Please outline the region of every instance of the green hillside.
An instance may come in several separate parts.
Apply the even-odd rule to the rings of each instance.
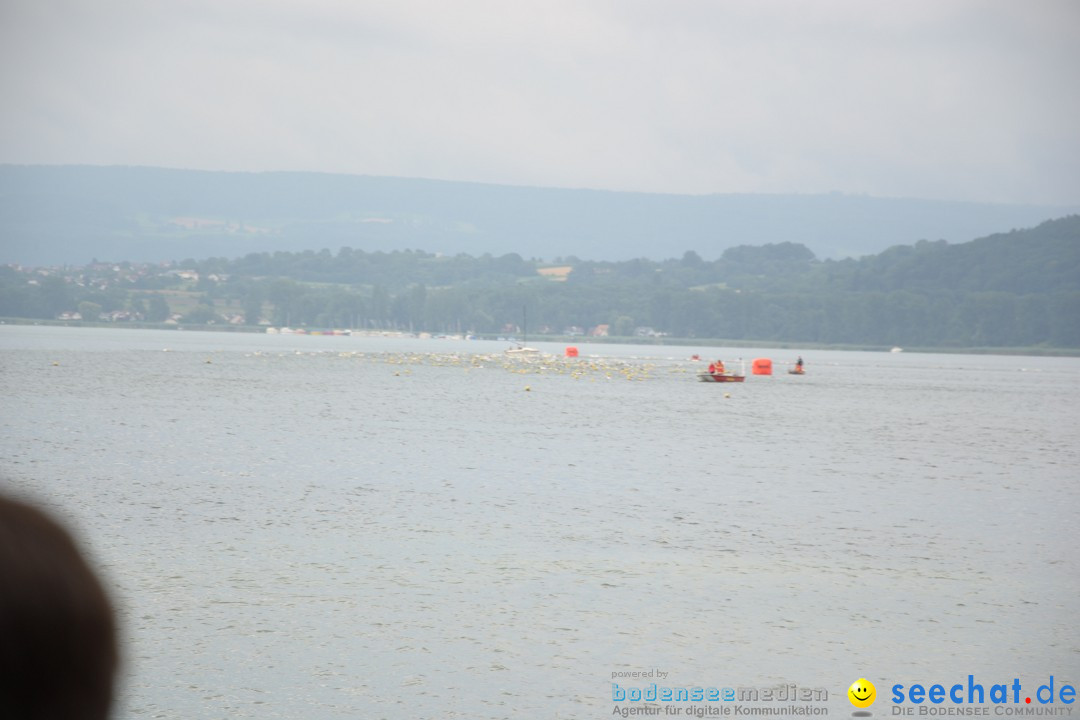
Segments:
[[[988,236],[967,243],[925,242],[900,246],[855,260],[821,260],[797,242],[733,247],[711,262],[688,250],[679,259],[594,262],[566,256],[557,267],[516,254],[447,256],[418,250],[383,252],[351,249],[263,253],[161,264],[106,263],[60,268],[0,267],[0,315],[9,317],[140,323],[172,322],[256,327],[260,324],[483,334],[514,333],[526,306],[533,334],[564,335],[605,329],[613,336],[691,338],[729,341],[929,348],[1080,349],[1080,216],[1074,215],[1022,230]]]

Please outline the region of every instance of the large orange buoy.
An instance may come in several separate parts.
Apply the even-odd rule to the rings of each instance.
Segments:
[[[755,375],[772,375],[772,361],[768,358],[757,358],[753,360],[752,367],[752,373]]]
[[[565,348],[565,357],[578,357],[579,353],[578,348],[574,346],[569,346]]]

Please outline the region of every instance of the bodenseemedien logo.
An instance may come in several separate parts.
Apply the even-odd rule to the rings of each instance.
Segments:
[[[670,685],[651,682],[645,685],[611,682],[612,715],[621,717],[662,715],[698,718],[736,716],[754,716],[768,719],[785,720],[829,715],[829,691],[823,687],[806,687],[791,683],[762,686],[686,685]],[[652,668],[646,671],[622,670],[612,672],[612,680],[626,677],[667,679],[667,672]]]

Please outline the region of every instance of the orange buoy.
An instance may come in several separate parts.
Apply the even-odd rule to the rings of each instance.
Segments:
[[[755,358],[752,363],[752,373],[755,375],[772,375],[772,361],[768,358]]]
[[[578,357],[579,353],[578,348],[574,346],[569,346],[565,348],[565,357]]]

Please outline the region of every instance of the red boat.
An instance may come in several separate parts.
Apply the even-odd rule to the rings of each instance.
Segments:
[[[730,373],[711,373],[706,371],[698,374],[699,381],[704,382],[715,382],[719,383],[730,382],[744,382],[745,375]]]

